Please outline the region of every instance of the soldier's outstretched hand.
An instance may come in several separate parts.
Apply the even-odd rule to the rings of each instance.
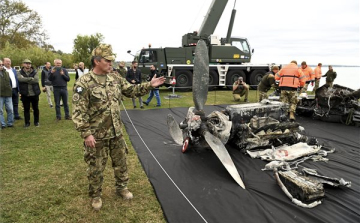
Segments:
[[[157,87],[161,85],[165,82],[165,77],[161,76],[159,78],[155,77],[157,76],[156,73],[152,79],[151,79],[150,83],[152,87]]]

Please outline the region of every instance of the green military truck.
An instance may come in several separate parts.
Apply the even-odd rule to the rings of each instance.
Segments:
[[[212,35],[224,10],[228,0],[213,0],[205,18],[198,32],[188,33],[182,37],[182,47],[150,48],[144,48],[136,53],[135,58],[138,62],[138,66],[144,74],[150,73],[150,66],[155,65],[161,75],[166,77],[165,85],[170,85],[174,77],[176,81],[176,90],[183,91],[191,89],[195,48],[198,40],[203,39],[207,43],[209,55],[209,86],[210,90],[216,87],[221,86],[230,88],[236,79],[241,76],[252,88],[256,88],[263,75],[270,70],[274,63],[264,64],[250,64],[251,58],[254,51],[250,46],[246,38],[235,37],[231,37],[232,29],[236,12],[237,10],[233,9],[226,38],[222,38]],[[128,53],[132,53],[129,49]]]

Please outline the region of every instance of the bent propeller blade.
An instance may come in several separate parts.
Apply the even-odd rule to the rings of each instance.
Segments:
[[[182,145],[183,143],[183,141],[182,132],[177,122],[171,114],[168,114],[167,119],[167,124],[169,132],[172,137],[177,144]]]
[[[204,135],[204,137],[206,141],[227,170],[234,180],[245,190],[245,186],[233,162],[227,150],[221,141],[217,137],[213,136],[210,132],[206,131]]]
[[[208,50],[206,44],[204,40],[199,40],[195,49],[195,53],[193,73],[193,99],[195,107],[197,111],[203,110],[203,108],[207,99],[208,90],[209,76],[209,61]]]

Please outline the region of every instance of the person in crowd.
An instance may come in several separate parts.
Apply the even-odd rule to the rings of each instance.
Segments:
[[[291,63],[283,67],[275,76],[275,80],[279,80],[279,87],[281,91],[281,93],[280,100],[284,103],[290,104],[289,105],[289,118],[291,121],[295,121],[295,114],[296,108],[298,101],[297,94],[297,90],[300,86],[301,89],[305,84],[306,78],[304,74],[302,73],[301,69],[298,68],[297,63],[294,59]]]
[[[84,159],[88,166],[89,195],[91,198],[91,204],[94,210],[100,210],[102,206],[102,201],[101,196],[103,180],[103,174],[109,154],[111,156],[115,179],[116,194],[124,199],[132,199],[133,195],[127,187],[129,178],[126,161],[127,147],[126,143],[123,137],[120,110],[120,105],[121,95],[128,97],[141,96],[146,94],[152,89],[164,83],[165,77],[154,78],[149,82],[138,84],[133,83],[131,84],[112,71],[111,63],[115,58],[113,54],[111,45],[105,44],[101,44],[93,50],[91,61],[93,70],[79,78],[74,87],[73,104],[73,113],[72,118],[76,128],[81,134],[81,136],[84,140]]]
[[[267,91],[269,91],[271,87],[276,87],[275,78],[275,74],[279,71],[279,67],[277,66],[273,66],[271,70],[264,75],[258,86],[259,96],[259,101],[260,103],[263,99],[267,99],[268,98]]]
[[[41,92],[39,84],[39,79],[38,74],[36,69],[32,67],[31,62],[28,58],[23,61],[23,66],[17,74],[17,78],[18,78],[21,97],[21,100],[23,104],[24,110],[25,125],[23,126],[26,128],[30,126],[30,103],[33,111],[34,121],[34,125],[39,128],[39,106],[38,108],[39,100],[39,96]]]
[[[301,68],[300,68],[302,72],[305,76],[306,80],[305,82],[305,86],[302,88],[301,93],[306,93],[308,88],[308,84],[309,86],[310,82],[313,87],[315,79],[315,74],[311,67],[307,66],[306,62],[304,60],[301,64]]]
[[[71,81],[70,80],[70,77],[66,69],[62,68],[62,60],[60,59],[55,59],[54,62],[54,66],[51,71],[49,77],[49,79],[52,83],[54,91],[54,96],[56,112],[56,118],[59,122],[61,119],[60,100],[62,100],[64,108],[65,115],[65,119],[67,120],[71,120],[71,118],[69,112],[68,99],[67,82]]]
[[[19,83],[17,77],[17,73],[15,69],[11,67],[11,59],[7,58],[4,58],[3,61],[4,67],[5,65],[5,70],[8,72],[11,79],[12,87],[12,99],[14,118],[16,120],[20,120],[22,119],[18,112],[19,96],[19,91],[20,91],[19,87]]]
[[[46,62],[44,67],[43,68],[41,75],[41,84],[43,89],[42,89],[46,94],[48,103],[51,108],[53,108],[53,104],[51,98],[51,94],[53,91],[53,87],[51,82],[48,78],[51,71],[51,64],[50,62]]]
[[[318,65],[315,69],[314,71],[315,75],[315,85],[313,89],[312,94],[314,94],[319,87],[320,80],[322,75],[321,66],[322,68],[322,63],[318,63]]]
[[[327,86],[332,88],[333,87],[333,83],[337,76],[337,73],[334,71],[332,66],[330,65],[328,66],[329,70],[326,73],[326,74],[321,77],[326,77],[326,84]]]
[[[248,102],[249,85],[248,85],[243,81],[243,77],[239,77],[238,80],[235,81],[233,85],[233,96],[235,101],[240,101],[242,96],[246,96],[244,98],[244,102]]]
[[[75,69],[76,74],[75,75],[75,81],[77,81],[79,77],[80,77],[85,74],[89,72],[89,70],[84,68],[86,67],[85,66],[83,62],[79,62],[78,67],[79,68]]]
[[[127,71],[126,80],[130,83],[135,85],[137,84],[141,84],[142,81],[141,76],[141,72],[138,68],[137,70],[138,63],[135,61],[133,61],[132,64],[132,68]],[[139,97],[139,102],[141,110],[142,109],[144,108],[143,106],[143,102],[141,97]],[[136,97],[133,97],[132,100],[134,108],[136,108]]]
[[[119,64],[119,69],[116,71],[122,76],[120,77],[126,78],[127,71],[125,62],[123,61],[122,60]]]
[[[8,72],[5,70],[4,65],[2,60],[0,60],[0,115],[1,129],[3,129],[7,127],[13,127],[14,118],[13,114],[12,95],[12,86],[11,79]],[[3,110],[4,104],[7,115],[7,121],[6,123],[5,118]]]
[[[148,106],[152,99],[154,95],[157,101],[156,107],[160,107],[161,105],[161,101],[159,93],[159,89],[158,87],[151,90],[150,91],[149,98],[148,96],[147,100],[143,103]],[[150,68],[151,73],[150,74],[148,78],[148,81],[152,81],[151,80],[156,74],[156,78],[158,76],[155,65],[151,65]]]

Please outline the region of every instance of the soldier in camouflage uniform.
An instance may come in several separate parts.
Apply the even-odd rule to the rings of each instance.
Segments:
[[[326,77],[326,84],[327,86],[332,88],[333,87],[333,83],[337,76],[337,74],[333,69],[331,65],[329,65],[329,69],[326,73],[326,74],[321,77]]]
[[[233,87],[233,96],[235,101],[240,101],[242,96],[246,96],[244,98],[244,102],[248,102],[249,85],[248,85],[243,81],[243,77],[239,77],[237,81],[234,82]]]
[[[271,71],[267,72],[263,77],[258,86],[259,96],[259,101],[260,103],[263,99],[267,99],[268,98],[267,91],[270,90],[271,87],[276,87],[275,82],[275,77],[274,75],[279,71],[279,67],[277,66],[273,66]]]
[[[127,147],[123,138],[121,117],[120,116],[120,101],[122,94],[128,97],[141,96],[146,94],[154,87],[161,85],[165,81],[164,77],[155,78],[148,82],[136,85],[131,84],[121,77],[112,71],[111,62],[115,59],[113,55],[111,46],[106,44],[102,44],[93,50],[91,59],[93,70],[79,78],[74,87],[73,104],[73,114],[72,119],[75,124],[76,129],[81,133],[81,136],[84,140],[84,159],[88,166],[89,195],[92,199],[92,206],[95,210],[99,210],[102,206],[101,194],[103,179],[103,172],[107,163],[108,155],[110,155],[114,172],[116,191],[117,194],[125,199],[132,199],[133,195],[127,188],[128,178],[127,166],[126,161]]]
[[[121,77],[126,78],[127,70],[125,67],[125,65],[126,65],[124,61],[122,61],[119,63],[119,67],[118,72],[121,76]]]

